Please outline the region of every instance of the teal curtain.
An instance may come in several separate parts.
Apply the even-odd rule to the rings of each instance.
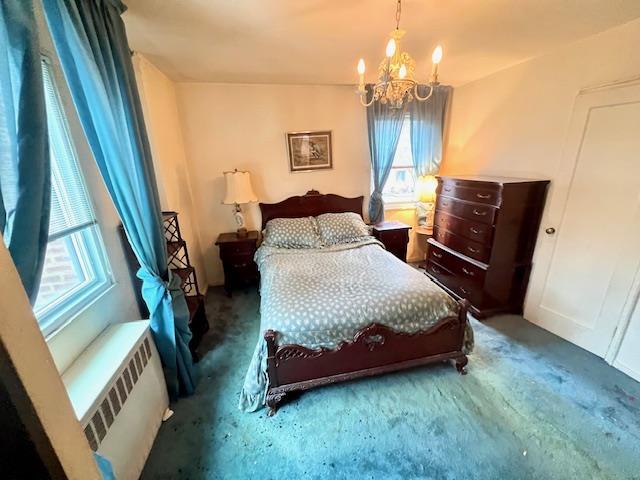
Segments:
[[[370,197],[369,206],[369,218],[371,223],[378,223],[384,220],[384,204],[382,196],[383,189],[389,175],[398,143],[405,113],[404,109],[392,108],[388,105],[375,100],[367,109],[367,118],[368,136],[374,189]],[[367,84],[368,99],[372,97],[372,86]]]
[[[442,151],[446,112],[451,91],[451,86],[438,85],[434,89],[431,98],[424,102],[413,101],[409,105],[411,147],[414,169],[417,176],[434,175],[438,173],[442,157]],[[428,94],[429,87],[425,85],[419,85],[419,94],[423,97]]]
[[[108,459],[95,452],[94,453],[94,460],[95,460],[102,478],[102,480],[117,480],[111,464]]]
[[[151,154],[125,30],[121,15],[126,8],[119,0],[43,0],[45,14],[80,120],[105,183],[118,212],[132,248],[141,266],[138,275],[143,281],[142,294],[150,313],[151,326],[162,361],[169,394],[174,398],[180,394],[191,394],[196,387],[192,359],[188,346],[191,335],[188,325],[189,314],[179,278],[171,274],[167,267],[166,243],[163,232],[160,207]]]
[[[0,5],[0,232],[16,266],[31,303],[35,304],[46,251],[50,211],[51,179],[45,104],[42,74],[40,64],[40,50],[32,0],[1,0]]]

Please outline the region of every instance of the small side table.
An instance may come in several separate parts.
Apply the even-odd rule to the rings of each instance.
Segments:
[[[420,246],[425,246],[428,250],[428,245],[427,240],[433,236],[433,228],[424,226],[417,226],[415,229],[416,234],[420,236]],[[420,267],[426,270],[426,266],[428,254],[427,250],[423,262],[421,262]]]
[[[398,221],[384,221],[373,226],[373,236],[385,245],[385,248],[391,253],[406,263],[407,252],[407,248],[409,240],[409,230],[413,227]]]
[[[216,242],[220,250],[220,258],[223,264],[225,279],[224,287],[227,295],[231,296],[232,290],[237,287],[250,285],[258,282],[259,278],[259,272],[253,258],[257,249],[260,235],[258,231],[249,231],[246,236],[241,237],[235,232],[221,233]]]

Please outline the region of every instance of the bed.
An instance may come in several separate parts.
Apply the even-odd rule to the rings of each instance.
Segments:
[[[423,274],[384,250],[383,245],[369,235],[345,242],[314,248],[279,248],[262,244],[255,257],[261,275],[260,336],[242,389],[239,408],[246,411],[254,411],[266,405],[272,416],[289,393],[343,381],[386,373],[439,361],[451,361],[460,373],[466,373],[467,355],[473,347],[473,333],[467,321],[467,301],[457,302]],[[271,219],[314,217],[329,214],[351,212],[362,216],[363,197],[349,198],[310,191],[306,195],[293,197],[275,204],[260,204],[263,230]]]

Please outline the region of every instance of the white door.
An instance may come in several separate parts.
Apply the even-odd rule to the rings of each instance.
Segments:
[[[552,332],[602,357],[606,355],[610,347],[617,348],[620,342],[612,342],[618,326],[627,324],[633,308],[628,307],[636,298],[634,281],[640,265],[640,85],[636,83],[609,87],[581,93],[576,100],[569,130],[562,163],[552,186],[552,194],[538,240],[538,245],[525,308],[526,318]]]

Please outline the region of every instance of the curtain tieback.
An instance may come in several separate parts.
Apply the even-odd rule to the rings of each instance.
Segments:
[[[164,296],[181,289],[182,281],[178,275],[173,275],[171,271],[168,271],[169,280],[165,281],[158,275],[145,267],[141,267],[137,273],[137,277],[143,281],[142,290],[143,297],[147,303],[151,311],[155,310],[161,302]]]

